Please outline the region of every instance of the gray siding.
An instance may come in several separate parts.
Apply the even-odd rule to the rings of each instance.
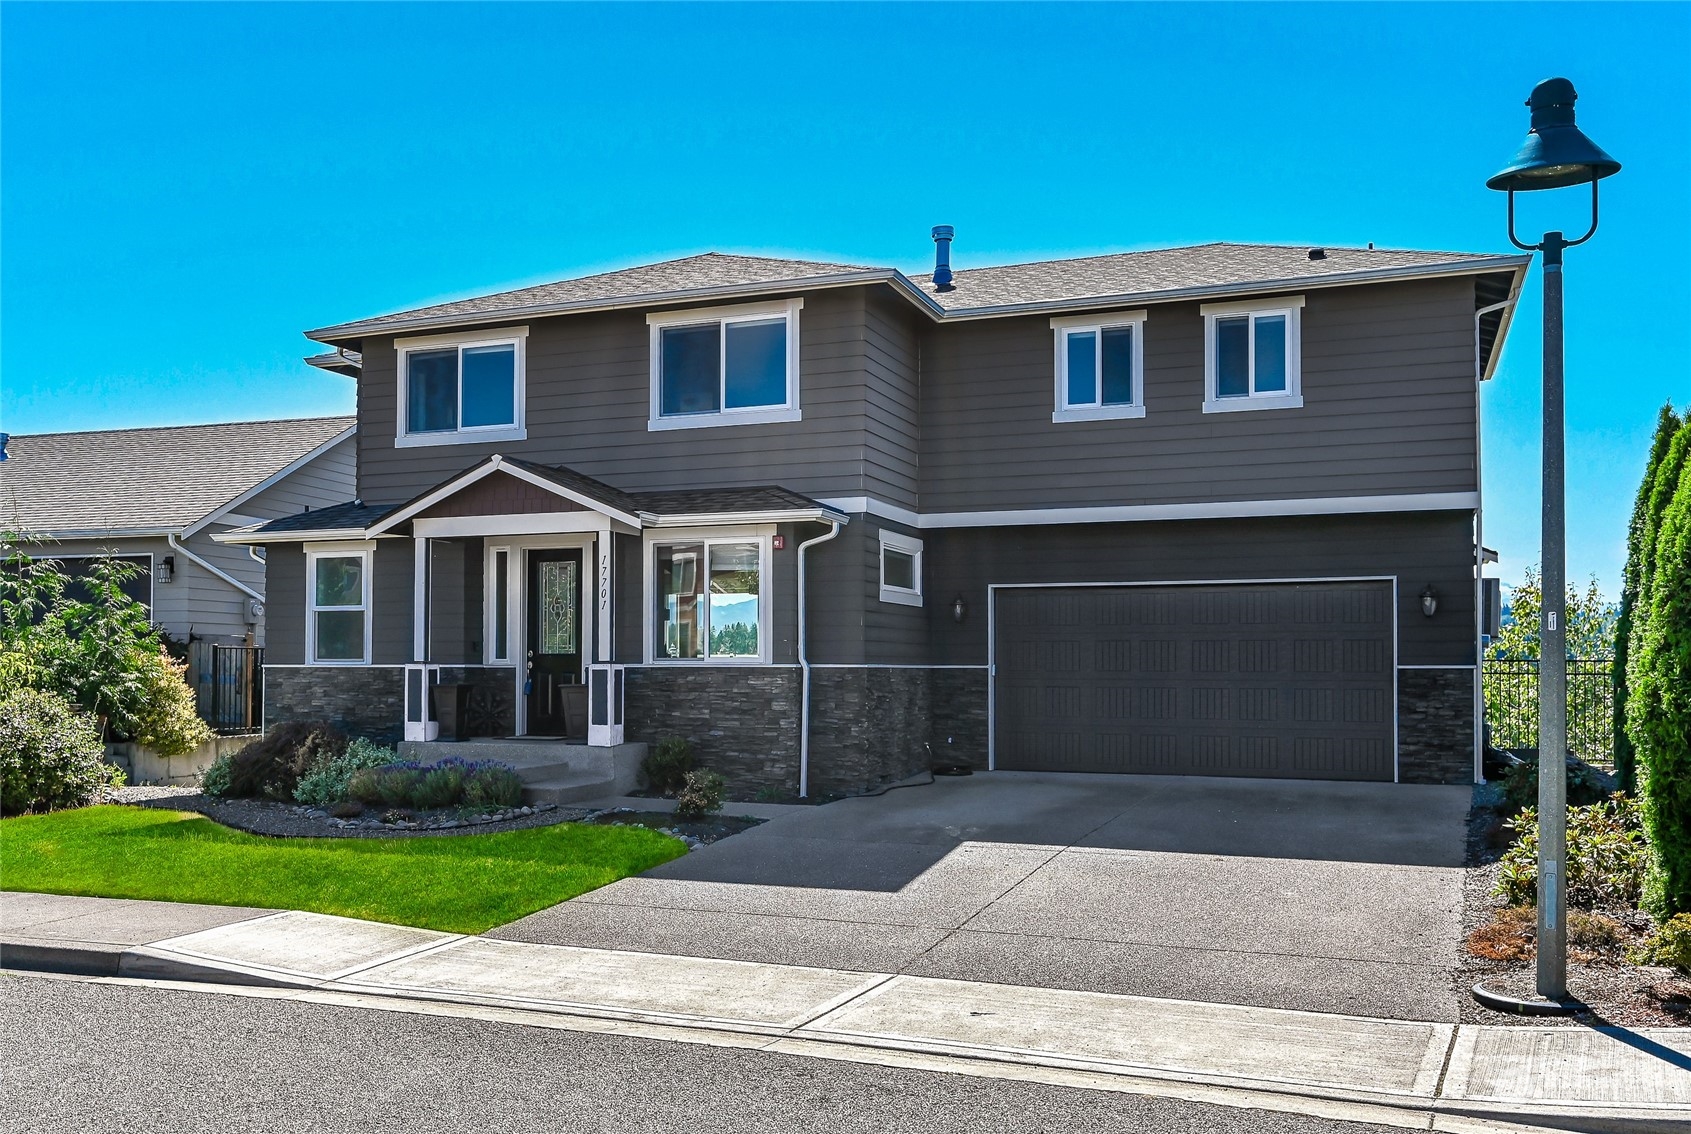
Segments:
[[[379,540],[375,549],[372,594],[373,611],[372,662],[380,664],[401,664],[413,661],[414,548],[411,540]]]
[[[864,495],[866,468],[875,467],[875,491],[914,504],[913,441],[869,442],[881,418],[906,418],[896,430],[912,430],[913,393],[888,393],[889,385],[914,380],[900,369],[910,364],[912,333],[884,310],[877,315],[871,368],[865,288],[847,288],[808,293],[800,317],[800,378],[802,421],[649,432],[648,330],[642,310],[537,319],[527,323],[526,441],[394,448],[398,361],[392,338],[364,340],[364,370],[359,382],[359,497],[373,503],[406,501],[494,452],[573,468],[628,491],[776,484],[818,497]],[[872,369],[878,392],[873,413],[866,409],[865,374]]]
[[[305,631],[306,605],[305,556],[302,544],[271,544],[266,551],[266,604],[267,620],[266,665],[303,664],[305,660]]]
[[[947,603],[927,605],[934,664],[984,664],[987,660],[988,584],[1014,583],[1218,581],[1396,576],[1399,665],[1472,665],[1475,661],[1472,515],[1461,511],[1408,514],[950,530],[925,532],[926,575],[930,592],[947,595]],[[1441,596],[1436,616],[1430,620],[1421,613],[1418,595],[1430,582]],[[947,606],[956,593],[964,597],[969,610],[964,624],[953,623]]]
[[[1477,484],[1473,281],[1457,279],[1308,291],[1302,318],[1302,409],[1203,414],[1203,320],[1196,302],[1151,306],[1145,330],[1144,419],[1054,423],[1053,335],[1048,316],[989,320],[934,327],[926,332],[922,360],[922,512],[939,512],[1092,505],[1126,505],[1474,490]]]
[[[355,437],[340,443],[307,464],[240,505],[236,510],[242,515],[270,519],[345,502],[356,497],[356,466],[357,446]]]

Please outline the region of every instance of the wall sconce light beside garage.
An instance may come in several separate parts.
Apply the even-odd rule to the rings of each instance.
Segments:
[[[155,583],[166,584],[173,582],[174,578],[174,556],[168,555],[161,558],[156,564],[154,577]]]
[[[1432,585],[1428,584],[1421,594],[1420,599],[1422,613],[1429,618],[1434,616],[1438,607],[1439,599],[1438,594]]]
[[[951,608],[953,618],[956,623],[960,624],[964,622],[967,614],[967,605],[963,597],[960,595],[955,598]]]

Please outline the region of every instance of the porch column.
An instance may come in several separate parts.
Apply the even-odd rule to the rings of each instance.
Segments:
[[[427,661],[427,641],[429,541],[426,537],[414,537],[413,636],[413,661],[419,663]]]
[[[595,573],[596,629],[596,661],[611,662],[613,654],[612,602],[613,544],[610,526],[608,522],[601,525],[596,534],[596,548],[597,568]]]

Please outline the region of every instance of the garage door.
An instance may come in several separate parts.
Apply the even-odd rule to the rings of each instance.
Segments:
[[[1394,651],[1392,591],[1389,583],[1361,583],[1002,589],[995,592],[995,753],[998,768],[1013,769],[1392,781],[1394,777]]]

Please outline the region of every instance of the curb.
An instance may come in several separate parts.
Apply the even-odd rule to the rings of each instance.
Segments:
[[[1166,1079],[1160,1074],[1124,1074],[1099,1070],[1087,1076],[1135,1093],[1162,1093],[1180,1083],[1241,1097],[1235,1106],[1249,1106],[1248,1097],[1276,1098],[1302,1112],[1297,1100],[1445,1118],[1457,1122],[1502,1123],[1507,1130],[1578,1131],[1594,1134],[1668,1134],[1686,1129],[1685,1123],[1658,1108],[1511,1103],[1436,1097],[1362,1098],[1342,1092],[1311,1091],[1306,1085],[1263,1080],[1252,1086],[1200,1077]],[[74,944],[0,940],[0,968],[86,977],[163,982],[333,994],[321,981],[279,979],[238,967],[196,963],[134,947],[88,942]],[[932,1060],[957,1074],[984,1075],[987,1068],[1017,1067],[1022,1074],[1048,1072],[1061,1075],[1076,1070],[1057,1063],[996,1059],[985,1053],[970,1055],[897,1047],[887,1049],[813,1037],[784,1036],[771,1046],[778,1050],[784,1043],[801,1042],[815,1057],[855,1059],[872,1052],[884,1055],[899,1052],[905,1059]],[[354,995],[401,1005],[486,1009],[479,1003],[361,992]],[[710,1028],[677,1021],[657,1026],[670,1042],[702,1042],[695,1035]],[[529,1008],[524,1014],[585,1021],[602,1018],[593,1012],[554,1012]],[[1435,1123],[1430,1130],[1457,1129]]]

